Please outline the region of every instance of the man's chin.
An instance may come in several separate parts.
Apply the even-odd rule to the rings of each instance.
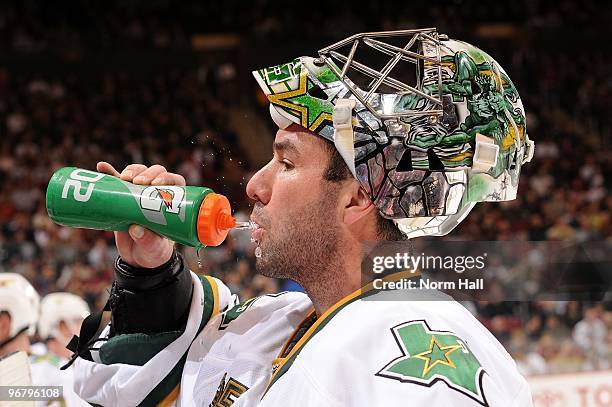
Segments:
[[[262,253],[262,257],[256,258],[255,266],[255,270],[257,273],[266,277],[275,278],[289,278],[278,266],[278,264],[268,257],[263,254]]]
[[[276,278],[275,274],[272,267],[270,267],[270,265],[267,260],[262,257],[258,257],[260,258],[256,258],[255,267],[255,271],[259,274],[267,277],[271,277]]]

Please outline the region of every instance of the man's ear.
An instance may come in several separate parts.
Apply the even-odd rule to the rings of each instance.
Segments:
[[[371,200],[369,196],[356,180],[353,180],[350,186],[347,190],[347,194],[345,196],[345,200],[346,204],[343,210],[343,221],[346,225],[350,226],[364,218],[367,215],[376,209],[376,207]]]

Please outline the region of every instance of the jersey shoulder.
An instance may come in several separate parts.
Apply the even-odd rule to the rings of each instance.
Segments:
[[[216,355],[224,359],[230,359],[240,357],[247,354],[258,360],[266,360],[267,366],[277,354],[283,344],[290,336],[293,331],[312,311],[312,303],[305,294],[296,292],[283,292],[276,294],[271,294],[255,297],[235,305],[217,316],[209,323],[199,336],[202,341],[202,349],[205,349],[208,355]]]
[[[410,301],[392,300],[374,295],[351,303],[336,311],[334,315],[304,347],[304,354],[296,363],[324,388],[339,389],[338,380],[342,381],[339,371],[353,371],[351,380],[365,388],[374,388],[370,396],[365,394],[360,397],[375,397],[377,393],[385,400],[393,399],[393,394],[418,398],[427,393],[431,399],[438,399],[458,405],[510,405],[527,387],[525,380],[519,373],[513,360],[496,338],[464,307],[449,297],[442,297],[435,300]],[[383,399],[372,399],[374,405]],[[340,402],[352,402],[341,397]],[[327,386],[332,382],[336,382],[336,386]]]
[[[310,299],[304,293],[296,292],[279,292],[281,293],[268,294],[246,300],[235,305],[221,314],[218,330],[225,330],[235,321],[239,320],[240,322],[249,321],[257,321],[263,317],[275,313],[281,316],[292,311],[298,313],[306,313],[312,306]]]

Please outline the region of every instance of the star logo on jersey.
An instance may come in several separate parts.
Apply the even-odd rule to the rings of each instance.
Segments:
[[[431,343],[429,349],[413,357],[425,360],[425,364],[423,368],[422,376],[424,377],[438,364],[448,366],[452,368],[456,368],[456,366],[450,357],[453,352],[461,348],[460,345],[441,346],[435,335],[431,335]]]
[[[464,342],[452,332],[432,330],[424,320],[405,322],[390,329],[403,354],[391,361],[376,374],[377,376],[429,387],[440,381],[449,387],[476,401],[481,405],[487,407],[488,405],[482,389],[482,380],[485,372],[480,363]]]

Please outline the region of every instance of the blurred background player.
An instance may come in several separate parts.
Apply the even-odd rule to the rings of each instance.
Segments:
[[[38,323],[38,334],[41,340],[45,343],[49,354],[51,354],[62,360],[66,360],[70,357],[71,353],[66,347],[72,336],[78,334],[82,321],[90,312],[89,307],[85,301],[79,297],[73,294],[64,292],[50,293],[42,299],[40,309],[40,317]],[[33,353],[37,353],[34,349]]]
[[[38,335],[41,341],[31,346],[32,382],[37,385],[62,385],[64,402],[69,406],[88,405],[73,392],[73,370],[69,368],[63,371],[59,368],[65,364],[71,352],[65,347],[74,334],[78,333],[83,320],[90,312],[87,303],[76,295],[63,292],[47,294],[40,303],[40,312],[38,322]]]
[[[40,299],[39,295],[29,282],[21,275],[14,273],[0,273],[0,357],[16,351],[23,351],[29,354],[31,349],[29,337],[34,335],[38,318]]]
[[[59,369],[65,356],[61,349],[61,344],[73,330],[78,329],[83,317],[89,313],[88,309],[81,299],[71,294],[63,293],[49,294],[41,303],[39,295],[29,282],[21,275],[14,273],[0,273],[0,357],[16,351],[24,351],[30,355],[30,369],[32,377],[32,384],[36,386],[63,386],[63,399],[58,401],[40,402],[36,405],[62,405],[71,406],[88,405],[75,395],[72,389],[72,370],[60,371]],[[30,345],[30,339],[34,337],[36,326],[40,321],[39,330],[43,339],[48,339],[49,349],[41,343]],[[45,317],[39,321],[39,316]]]

